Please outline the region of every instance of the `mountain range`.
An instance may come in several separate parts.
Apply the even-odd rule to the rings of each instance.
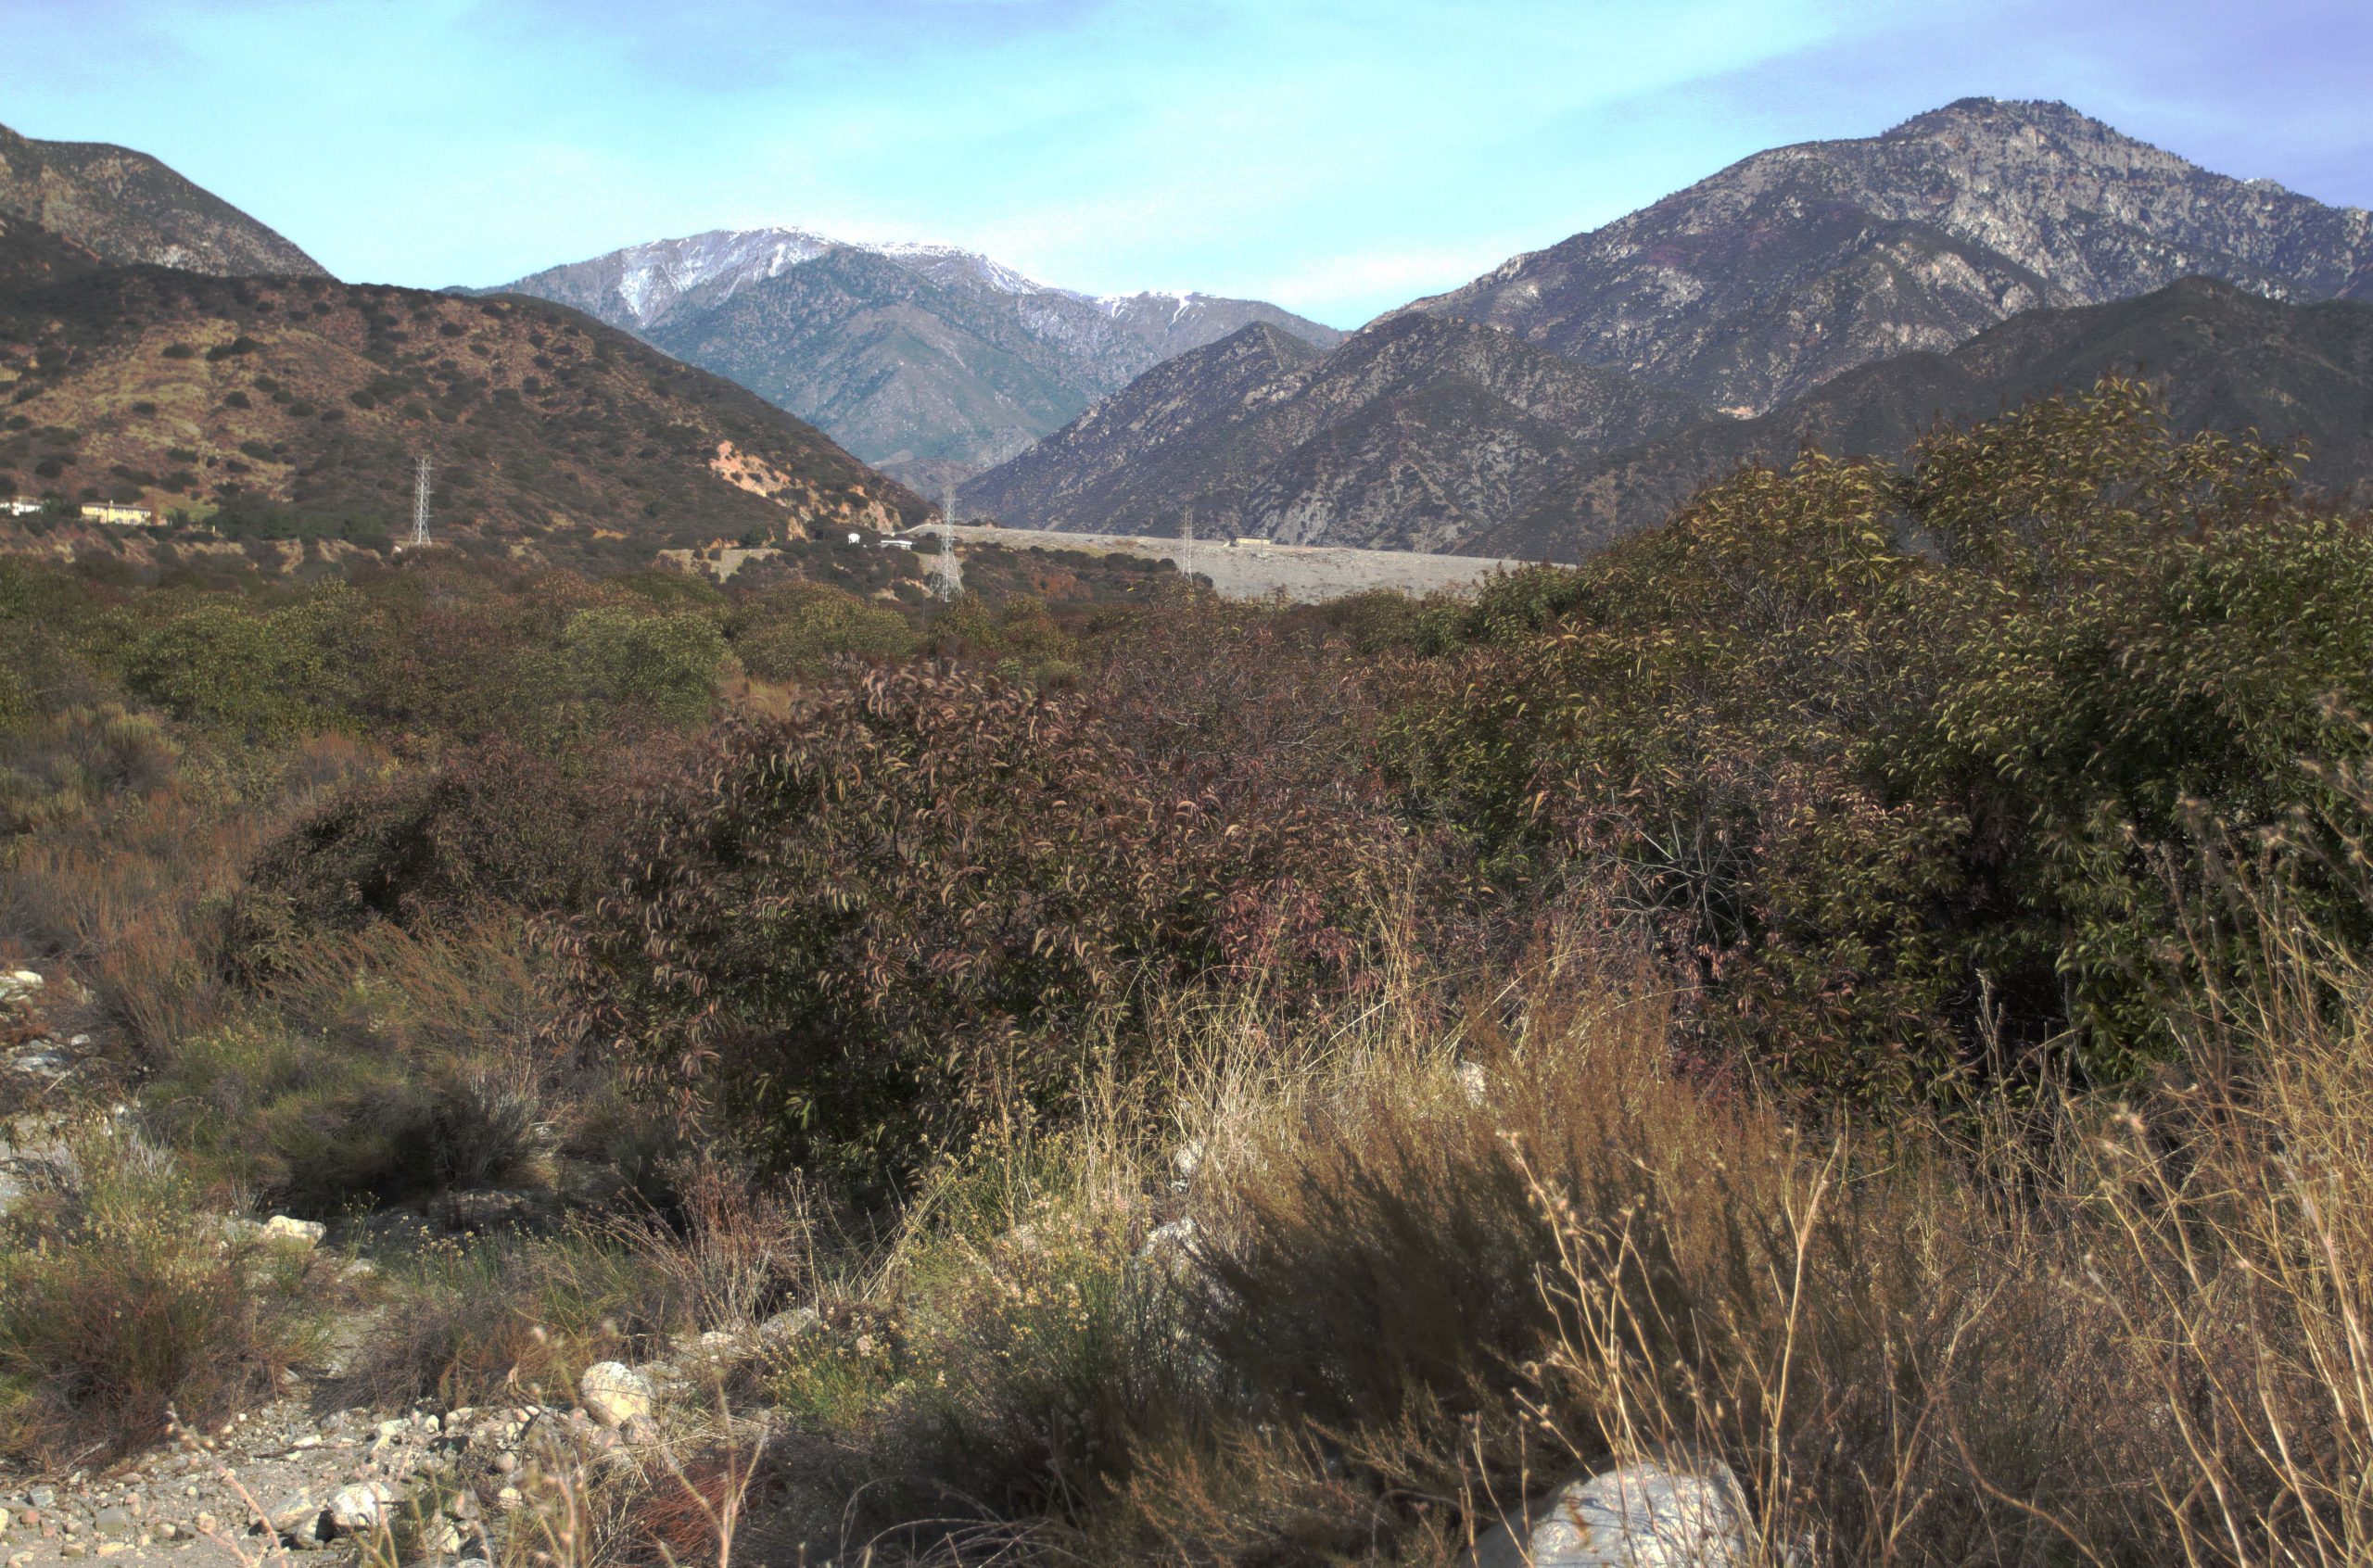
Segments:
[[[2309,442],[2312,479],[2333,490],[2373,475],[2373,216],[2206,171],[2059,105],[1966,100],[1863,138],[1759,153],[1657,204],[1342,335],[1263,303],[1196,295],[1081,296],[952,247],[850,244],[796,229],[724,231],[627,249],[472,296],[339,284],[281,235],[139,152],[0,134],[0,491],[369,520],[400,519],[412,455],[435,457],[448,521],[507,548],[647,558],[655,546],[919,522],[930,507],[867,457],[933,490],[964,477],[961,511],[1019,525],[1568,558],[1667,515],[1700,485],[1745,460],[1783,461],[1800,448],[1894,454],[1933,419],[1967,419],[2116,370],[2159,381],[2176,423]]]
[[[1640,212],[1506,263],[1466,286],[1389,313],[1325,357],[1292,357],[1248,335],[1180,359],[961,490],[962,510],[1016,525],[1123,532],[1170,527],[1183,508],[1220,530],[1301,541],[1570,556],[1616,532],[1655,521],[1705,480],[1751,452],[1784,459],[1806,438],[1849,450],[1890,451],[1930,416],[1972,414],[2110,369],[2165,371],[2222,390],[2174,387],[2177,403],[2210,424],[2244,419],[2271,437],[2316,436],[2327,484],[2373,472],[2350,434],[2365,405],[2348,349],[2319,359],[2317,334],[2348,335],[2373,295],[2373,215],[2206,171],[2059,105],[1969,99],[1864,140],[1811,143],[1757,155]],[[1417,322],[1454,322],[1498,341],[1450,361],[1411,356],[1404,381],[1364,379],[1359,406],[1312,396]],[[1595,396],[1580,420],[1519,390],[1542,379],[1536,357],[1591,373]],[[2223,293],[2181,290],[2139,313],[2090,317],[2084,310],[2166,290],[2186,278],[2215,280]],[[1961,346],[2028,316],[2053,321],[1943,364]],[[2342,302],[2288,325],[2289,315],[2320,300]]]
[[[1344,543],[1421,550],[1449,550],[1531,505],[1543,483],[1586,459],[1703,417],[1702,406],[1631,376],[1576,364],[1495,329],[1447,317],[1404,315],[1375,325],[1328,354],[1262,324],[1157,368],[1055,436],[964,488],[965,508],[1036,527],[1171,534],[1188,522],[1202,538],[1252,534],[1295,543]]]
[[[982,255],[942,245],[850,243],[794,228],[723,231],[642,245],[521,278],[505,288],[570,305],[748,387],[824,429],[858,456],[932,491],[1012,456],[1163,360],[1259,322],[1326,348],[1345,335],[1264,303],[1198,294],[1144,293],[1094,297],[1041,284]]]
[[[2286,301],[2373,297],[2373,213],[2327,207],[2272,183],[2215,175],[2059,104],[1965,99],[1871,138],[1808,143],[1758,154],[1641,211],[1507,263],[1461,288],[1406,308],[1494,324],[1570,359],[1640,373],[1738,415],[1760,413],[1852,366],[1906,351],[1947,349],[2023,310],[2108,303],[2199,274]]]
[[[820,432],[746,390],[567,308],[531,298],[486,299],[336,281],[278,234],[144,155],[119,148],[32,141],[0,129],[0,494],[192,510],[234,531],[273,537],[297,525],[371,538],[408,522],[414,460],[425,455],[438,468],[435,527],[439,537],[485,548],[644,565],[657,548],[729,539],[772,540],[844,525],[904,528],[929,515],[920,498],[853,458]]]

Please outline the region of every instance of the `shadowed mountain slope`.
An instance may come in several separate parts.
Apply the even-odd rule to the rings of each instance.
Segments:
[[[1288,542],[1443,550],[1523,509],[1542,479],[1588,456],[1689,422],[1701,409],[1619,374],[1577,366],[1498,331],[1457,321],[1411,316],[1373,326],[1325,357],[1259,326],[1162,366],[1020,458],[965,487],[963,509],[1021,526],[1129,533],[1173,533],[1189,517],[1199,537],[1261,535]]]
[[[1706,482],[1751,459],[1783,463],[1808,444],[1835,455],[1897,454],[1932,422],[1973,420],[2056,390],[2082,388],[2106,373],[2140,373],[2161,389],[2176,429],[2255,430],[2270,440],[2309,443],[2308,483],[2334,491],[2373,476],[2373,304],[2284,305],[2211,280],[2191,278],[2139,298],[2102,306],[2029,312],[1989,330],[1948,354],[1916,353],[1849,371],[1754,421],[1709,420],[1651,442],[1588,461],[1544,487],[1535,506],[1466,542],[1475,553],[1571,560],[1615,537],[1659,523]]]

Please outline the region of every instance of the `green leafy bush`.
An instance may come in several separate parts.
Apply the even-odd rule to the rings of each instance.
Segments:
[[[133,691],[179,718],[255,733],[286,732],[297,728],[313,711],[327,677],[315,617],[299,609],[259,614],[226,603],[204,603],[164,623],[143,637],[131,651],[126,675]]]
[[[896,610],[822,584],[791,583],[764,594],[737,613],[733,645],[745,668],[754,676],[775,681],[811,679],[822,675],[834,659],[848,656],[877,660],[903,658],[915,651],[920,639],[911,623]]]
[[[1569,573],[1521,573],[1485,592],[1423,692],[1390,721],[1388,751],[1410,811],[1468,837],[1489,879],[1530,899],[1555,891],[1652,929],[1705,986],[1704,1025],[1787,1082],[1846,1095],[1950,1094],[2049,1040],[2068,1044],[2080,1071],[2114,1078],[2168,1049],[2165,940],[2202,889],[2174,875],[2200,821],[2280,838],[2300,812],[2341,809],[2299,759],[2361,756],[2364,733],[2334,715],[2373,701],[2373,544],[2363,526],[2293,499],[2284,453],[2216,436],[2173,439],[2140,387],[2110,380],[2087,397],[2046,401],[1968,431],[1941,430],[1921,444],[1907,472],[1808,456],[1785,472],[1751,467],[1710,487],[1672,522]]]
[[[718,671],[728,651],[720,631],[704,616],[681,613],[651,614],[622,606],[600,606],[577,612],[570,619],[562,639],[563,652],[587,695],[599,702],[646,706],[667,723],[688,726],[705,721],[712,710]]]

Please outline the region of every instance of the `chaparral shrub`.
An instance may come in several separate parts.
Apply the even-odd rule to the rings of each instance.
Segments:
[[[631,872],[574,934],[576,989],[589,1039],[628,1058],[640,1081],[754,1133],[773,1153],[884,1176],[994,1120],[1065,1112],[1109,1039],[1126,1056],[1143,985],[1229,977],[1288,995],[1320,995],[1348,980],[1362,949],[1368,872],[1391,854],[1391,835],[1358,811],[1315,800],[1244,798],[1220,774],[1151,768],[1115,739],[1087,703],[958,671],[907,667],[823,693],[787,721],[734,724],[652,810],[625,851]]]
[[[2292,495],[2288,453],[2218,435],[2174,439],[2144,388],[2112,379],[2087,397],[2045,401],[1967,431],[1939,430],[1918,447],[1909,472],[1808,455],[1784,472],[1752,466],[1709,487],[1675,519],[1570,573],[1520,574],[1488,589],[1420,691],[1391,718],[1390,753],[1410,811],[1466,836],[1491,880],[1529,903],[1579,893],[1657,933],[1703,988],[1702,1025],[1760,1071],[1828,1096],[1952,1096],[2050,1041],[2083,1075],[2116,1078],[2169,1051],[2167,930],[2202,889],[2164,868],[2199,828],[2283,834],[2302,811],[2348,813],[2299,759],[2360,755],[2366,737],[2345,715],[2373,701],[2373,535]],[[2246,955],[2214,944],[2199,961],[2230,967]]]

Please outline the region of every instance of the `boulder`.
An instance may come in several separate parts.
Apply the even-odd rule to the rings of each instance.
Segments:
[[[348,1486],[336,1492],[328,1500],[327,1512],[331,1521],[342,1534],[368,1533],[381,1525],[387,1505],[396,1499],[393,1491],[380,1483],[372,1482]]]
[[[267,1239],[296,1242],[309,1248],[317,1246],[326,1235],[326,1226],[323,1222],[295,1219],[285,1215],[274,1215],[266,1220],[261,1232]]]
[[[656,1393],[649,1379],[621,1362],[599,1362],[588,1368],[579,1381],[579,1399],[589,1414],[603,1426],[618,1427],[640,1416],[651,1415]]]
[[[1639,1462],[1576,1481],[1526,1507],[1519,1518],[1501,1524],[1477,1542],[1471,1568],[1745,1568],[1756,1557],[1755,1536],[1745,1498],[1733,1473],[1719,1461],[1692,1460],[1672,1464]]]
[[[310,1525],[319,1515],[321,1509],[313,1495],[304,1491],[296,1491],[285,1495],[265,1512],[265,1517],[273,1529],[285,1533],[294,1532],[301,1526]]]

